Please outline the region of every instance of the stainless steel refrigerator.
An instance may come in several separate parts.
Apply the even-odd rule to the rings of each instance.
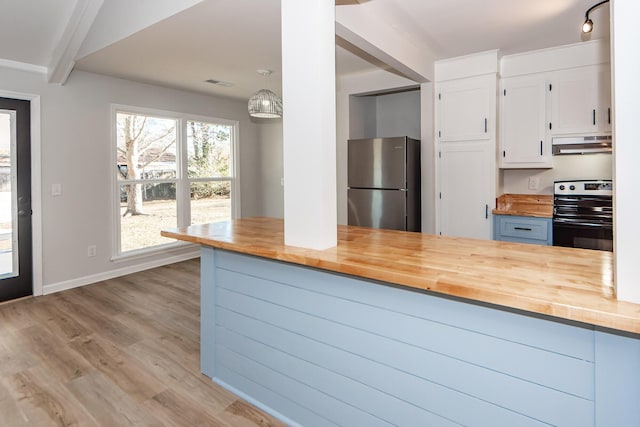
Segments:
[[[420,141],[406,137],[355,139],[348,141],[348,224],[368,227],[412,231],[421,231],[421,201]]]

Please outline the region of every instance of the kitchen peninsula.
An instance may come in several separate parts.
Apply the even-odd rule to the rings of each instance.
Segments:
[[[612,253],[606,252],[446,237],[339,225],[337,247],[319,251],[284,246],[283,221],[269,218],[249,218],[164,231],[162,235],[202,245],[201,310],[201,368],[207,376],[292,425],[402,425],[581,426],[640,425],[640,378],[640,305],[616,301],[612,285]]]

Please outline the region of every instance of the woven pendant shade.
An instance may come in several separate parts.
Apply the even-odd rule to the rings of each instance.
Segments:
[[[273,92],[267,89],[261,89],[250,97],[248,104],[248,111],[250,116],[260,118],[277,118],[282,117],[282,100]]]

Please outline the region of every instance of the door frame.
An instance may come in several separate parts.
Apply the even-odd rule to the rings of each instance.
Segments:
[[[0,97],[27,100],[31,102],[31,109],[30,113],[31,125],[31,181],[32,227],[32,250],[33,296],[43,296],[42,254],[42,193],[41,170],[41,108],[40,95],[0,90]]]

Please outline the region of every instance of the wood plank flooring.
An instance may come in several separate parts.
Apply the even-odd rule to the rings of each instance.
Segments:
[[[146,271],[47,296],[25,299],[0,305],[0,425],[4,427],[33,426],[263,426],[284,426],[280,422],[215,384],[199,372],[199,261],[192,260]]]

